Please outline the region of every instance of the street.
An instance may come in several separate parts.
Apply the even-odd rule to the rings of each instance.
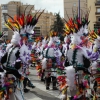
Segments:
[[[30,68],[30,73],[29,78],[31,81],[36,87],[32,89],[33,88],[29,88],[30,90],[30,92],[24,94],[25,100],[60,100],[60,91],[58,90],[52,90],[52,85],[51,83],[50,90],[46,90],[46,88],[44,82],[41,82],[37,75],[37,72],[35,68],[33,67]],[[90,89],[88,89],[88,93],[91,94],[90,91]],[[68,91],[68,96],[70,96],[69,93]]]
[[[36,70],[34,69],[36,68],[31,67],[30,69],[30,73],[29,78],[36,87],[32,89],[33,88],[29,88],[30,90],[30,92],[24,94],[25,100],[60,100],[59,93],[61,92],[58,90],[52,90],[52,86],[51,85],[50,90],[46,90],[44,82],[41,82],[38,77],[37,74]]]

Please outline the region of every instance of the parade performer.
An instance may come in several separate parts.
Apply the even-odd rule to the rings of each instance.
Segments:
[[[98,94],[100,93],[100,87],[99,89],[100,79],[99,81],[100,75],[99,77],[100,69],[99,71],[100,63],[100,52],[99,54],[100,46],[100,41],[99,43],[100,39],[100,35],[99,37],[100,31],[99,29],[94,29],[96,30],[91,31],[89,35],[89,38],[92,43],[92,44],[91,48],[92,46],[91,51],[88,51],[88,54],[92,62],[91,65],[91,72],[93,80],[93,84],[94,84],[92,88],[92,94],[93,98],[98,99],[99,98]]]
[[[29,66],[31,63],[32,58],[31,58],[30,54],[31,56],[32,46],[32,41],[33,43],[32,38],[33,34],[34,36],[34,31],[33,30],[38,21],[38,20],[40,16],[43,12],[44,10],[40,13],[41,14],[37,16],[37,12],[35,15],[36,16],[33,16],[29,13],[26,17],[24,13],[24,15],[20,15],[21,20],[21,22],[19,18],[19,21],[17,17],[16,19],[22,27],[20,33],[20,34],[22,38],[22,45],[20,49],[20,57],[23,63],[24,74],[25,78],[23,84],[24,82],[24,92],[28,92],[28,88],[27,90],[26,86],[28,83],[28,86],[34,88],[35,87],[31,82],[27,76],[26,73],[27,75],[27,70]],[[23,21],[23,17],[25,17],[26,21],[25,23],[25,21],[24,19]]]
[[[13,34],[11,41],[11,45],[10,43],[8,47],[7,45],[6,51],[7,55],[6,62],[4,62],[2,61],[6,59],[1,59],[1,63],[3,64],[4,68],[6,71],[6,76],[8,80],[11,79],[12,79],[13,84],[11,88],[10,86],[11,84],[8,86],[7,95],[6,99],[9,99],[10,97],[10,100],[16,100],[16,98],[19,100],[24,100],[23,93],[21,92],[23,91],[22,88],[21,84],[22,86],[22,81],[20,81],[24,79],[24,78],[18,70],[21,68],[21,61],[17,59],[19,59],[19,43],[21,38],[20,37],[19,33],[16,31],[14,31],[14,36]],[[13,92],[9,94],[9,89],[12,88],[14,90],[15,83],[16,84],[17,84],[15,92]],[[16,82],[15,81],[16,79]]]
[[[26,37],[30,35],[32,35],[33,29],[36,24],[37,23],[40,16],[43,13],[44,9],[37,18],[35,14],[35,16],[33,16],[29,14],[26,17],[25,13],[21,15],[20,14],[20,19],[19,16],[16,16],[15,19],[10,16],[11,15],[5,14],[4,15],[4,16],[8,16],[10,19],[7,20],[5,19],[6,24],[4,24],[14,32],[14,34],[11,41],[11,45],[10,43],[9,46],[8,45],[6,52],[7,50],[7,53],[4,58],[5,58],[7,59],[2,59],[2,61],[1,61],[3,65],[4,69],[6,69],[7,78],[12,78],[13,76],[10,77],[9,73],[10,74],[14,75],[14,76],[17,83],[15,91],[12,93],[15,94],[14,97],[15,97],[19,100],[24,100],[22,88],[24,86],[20,86],[22,85],[21,82],[22,84],[21,80],[23,79],[22,73],[20,70],[22,64],[21,63],[25,64],[23,63],[25,63],[23,59],[21,50],[20,51],[22,43],[21,41],[22,37],[22,35],[26,35]],[[15,100],[15,98],[13,98],[13,95],[11,98],[10,96],[10,100],[12,99]],[[29,60],[31,59],[27,59],[27,61]],[[26,79],[26,77],[24,76],[25,78],[24,79]],[[19,59],[21,60],[16,60]],[[27,80],[29,81],[28,78]]]
[[[59,66],[60,62],[60,58],[62,54],[59,48],[60,41],[58,36],[55,36],[53,33],[51,37],[50,35],[50,39],[48,43],[48,44],[44,50],[43,55],[44,57],[42,61],[42,66],[44,70],[45,68],[45,75],[46,85],[46,89],[50,89],[49,88],[51,82],[51,78],[52,78],[52,82],[53,84],[52,88],[55,90],[57,90],[56,83],[57,85],[57,79],[56,81],[57,73],[57,63]]]
[[[67,53],[67,57],[69,62],[71,66],[66,67],[66,75],[68,80],[69,80],[68,84],[70,91],[72,97],[74,97],[72,98],[76,100],[82,97],[83,97],[85,91],[83,90],[86,89],[82,87],[83,83],[82,81],[83,77],[83,71],[85,74],[89,74],[88,68],[90,67],[90,62],[88,57],[87,54],[86,50],[81,46],[82,44],[82,42],[85,36],[87,36],[88,31],[87,30],[88,22],[89,24],[87,17],[82,20],[82,21],[78,18],[76,16],[76,20],[74,19],[75,20],[71,19],[68,19],[70,20],[66,23],[68,31],[71,33],[71,42],[69,46],[69,49]],[[74,84],[75,82],[76,79],[76,84]]]
[[[4,95],[7,96],[7,92],[6,94],[7,90],[7,86],[6,88],[5,84],[6,76],[5,78],[6,72],[3,68],[2,63],[1,65],[1,60],[5,52],[6,44],[3,42],[5,42],[3,38],[4,34],[3,35],[4,32],[1,33],[0,31],[0,38],[1,42],[0,47],[0,100],[2,100],[3,97],[4,99]]]
[[[44,69],[42,69],[41,60],[43,59],[44,55],[43,53],[46,47],[48,42],[48,38],[46,37],[44,37],[41,41],[41,45],[40,46],[36,46],[37,48],[36,49],[36,53],[38,53],[38,59],[36,68],[38,72],[38,75],[42,82],[43,80],[44,82]],[[41,40],[39,38],[35,40],[37,41],[37,42]]]

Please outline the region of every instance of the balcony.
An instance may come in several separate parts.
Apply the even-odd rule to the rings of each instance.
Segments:
[[[8,31],[4,31],[4,35],[2,36],[8,36]]]
[[[96,21],[95,24],[100,24],[100,21]]]
[[[5,22],[2,23],[2,28],[4,29],[8,28],[4,25]]]
[[[2,31],[8,31],[8,28],[4,28],[6,27],[2,28]]]
[[[94,21],[94,28],[96,28],[100,29],[100,21],[96,21],[95,23]]]
[[[94,24],[94,28],[99,29],[100,29],[100,24]]]
[[[2,13],[8,13],[8,10],[2,10]]]
[[[100,15],[100,12],[95,12],[95,15]]]
[[[95,6],[100,6],[100,1],[96,1]]]

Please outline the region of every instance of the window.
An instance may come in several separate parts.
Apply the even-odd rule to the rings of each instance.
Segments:
[[[74,3],[73,5],[75,8],[76,4],[76,3]]]
[[[7,10],[7,5],[2,5],[2,10]]]
[[[6,40],[7,40],[7,36],[4,36],[3,39]]]
[[[100,29],[100,25],[98,24],[94,24],[94,28]]]
[[[100,8],[97,8],[97,13],[100,13]]]
[[[8,28],[3,28],[2,31],[8,31]]]
[[[100,17],[98,17],[97,21],[99,21],[100,23]]]
[[[33,30],[38,33],[41,31],[39,30]]]
[[[40,27],[35,27],[35,30],[40,30]]]

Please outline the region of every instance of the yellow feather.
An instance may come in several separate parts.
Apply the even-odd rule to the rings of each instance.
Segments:
[[[12,30],[6,23],[5,25],[6,27]]]
[[[14,20],[18,23],[19,27],[21,27],[20,23],[16,20]]]
[[[18,29],[19,29],[18,25],[16,24],[13,25]]]
[[[70,30],[69,26],[66,24],[65,23],[65,27],[68,29],[66,30]]]
[[[96,100],[96,98],[97,97],[93,96],[93,100]]]

